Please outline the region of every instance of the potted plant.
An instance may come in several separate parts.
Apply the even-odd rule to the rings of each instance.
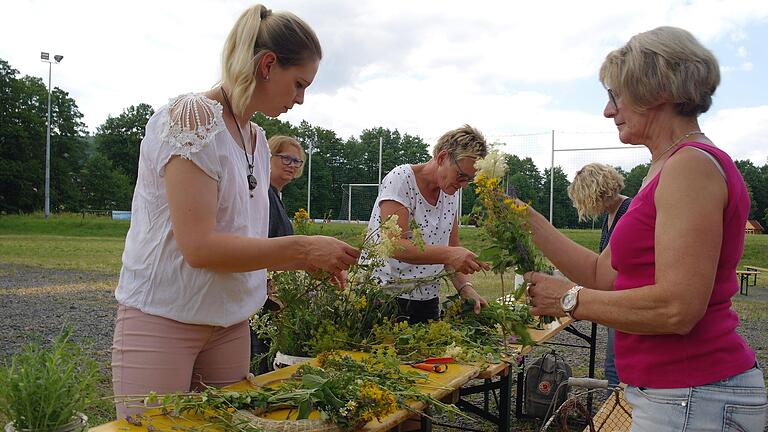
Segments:
[[[37,431],[62,432],[81,431],[85,429],[87,418],[82,412],[95,397],[99,369],[97,363],[86,355],[78,344],[71,341],[72,329],[68,327],[56,337],[50,347],[46,347],[41,341],[37,340],[25,345],[20,352],[12,356],[8,363],[0,367],[0,414],[10,421],[5,427],[5,432],[20,431]]]

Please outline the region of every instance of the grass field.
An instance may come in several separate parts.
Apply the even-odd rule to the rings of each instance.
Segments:
[[[114,221],[107,217],[87,216],[83,219],[80,214],[70,214],[54,215],[47,221],[39,214],[27,216],[0,216],[0,262],[32,265],[49,268],[57,268],[108,273],[117,273],[120,268],[120,258],[129,225],[128,221]],[[313,233],[336,237],[356,246],[360,246],[365,228],[364,224],[314,224],[311,229]],[[768,235],[748,235],[746,239],[744,255],[740,266],[753,265],[768,268]],[[566,235],[578,243],[592,250],[597,248],[600,234],[598,230],[562,230]],[[471,250],[479,250],[483,243],[479,229],[472,227],[463,227],[460,234],[462,243]]]
[[[114,221],[108,218],[89,215],[83,218],[78,214],[53,215],[47,222],[41,215],[19,216],[0,216],[0,263],[27,266],[19,270],[0,270],[0,279],[13,280],[12,271],[31,272],[34,268],[71,270],[80,272],[104,274],[105,279],[93,282],[77,283],[73,282],[50,285],[46,282],[40,287],[6,285],[5,299],[41,296],[54,299],[66,292],[71,292],[81,300],[74,311],[70,300],[62,301],[62,310],[45,310],[57,317],[80,314],[79,310],[89,310],[87,306],[99,296],[90,293],[97,291],[105,293],[100,298],[111,306],[115,300],[111,293],[120,267],[120,259],[129,225],[128,221]],[[734,299],[734,306],[747,330],[754,332],[748,340],[763,363],[768,350],[762,338],[755,335],[763,334],[768,317],[768,303],[751,294],[749,298],[737,295]],[[336,237],[357,246],[361,243],[365,225],[355,224],[317,224],[311,227],[313,233]],[[768,268],[768,235],[747,236],[744,257],[741,262],[742,266],[749,264]],[[108,399],[111,394],[110,374],[105,363],[105,373],[100,386],[100,394],[105,398],[86,413],[97,424],[111,420],[113,413]],[[488,298],[498,297],[502,293],[501,278],[489,272],[472,276],[480,294]],[[592,250],[596,249],[599,239],[599,230],[563,230],[566,235],[578,243]],[[102,358],[107,355],[111,332],[111,309],[108,313],[102,312],[106,306],[97,305],[90,309],[107,314],[90,322],[107,325],[106,339],[98,355]],[[479,230],[473,227],[461,228],[462,244],[473,250],[479,250],[483,243]],[[761,275],[756,292],[766,291],[768,277]],[[510,292],[513,281],[513,274],[504,276],[506,292]],[[579,364],[579,374],[584,375],[584,364]],[[30,301],[27,305],[33,306],[34,302]]]

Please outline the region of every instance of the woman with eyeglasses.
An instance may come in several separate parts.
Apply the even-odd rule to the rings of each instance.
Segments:
[[[299,142],[292,137],[277,135],[268,140],[269,149],[271,154],[270,165],[270,184],[268,192],[269,204],[269,228],[268,237],[272,238],[293,235],[294,231],[290,220],[282,201],[282,190],[289,183],[302,175],[305,154]],[[253,365],[254,373],[263,374],[270,370],[268,359],[263,355],[269,351],[269,341],[261,339],[251,329],[251,356],[253,361],[260,357],[257,365]],[[267,299],[262,309],[267,310],[278,310],[283,306],[276,296],[270,279],[267,279]]]
[[[283,188],[289,183],[302,175],[305,153],[297,140],[291,137],[278,135],[270,138],[268,142],[271,154],[270,167],[270,185],[268,193],[270,206],[269,225],[269,237],[279,237],[293,234],[293,228],[281,198]]]
[[[489,265],[478,260],[476,254],[461,246],[459,241],[458,218],[458,192],[473,179],[475,172],[475,161],[488,155],[485,137],[476,129],[466,125],[450,131],[441,136],[434,149],[432,159],[425,163],[412,165],[408,164],[395,167],[383,180],[369,221],[368,232],[374,239],[378,239],[380,225],[395,214],[403,236],[398,240],[401,247],[383,266],[376,269],[373,274],[383,283],[395,289],[406,291],[397,298],[401,315],[412,323],[425,322],[439,318],[439,298],[440,280],[437,276],[445,270],[451,273],[452,284],[462,298],[475,300],[475,312],[488,303],[476,291],[467,276],[482,269],[490,269]],[[412,220],[419,227],[425,244],[423,249],[413,243],[414,237],[410,227]]]
[[[614,122],[622,143],[646,146],[650,152],[651,166],[643,184],[611,235],[608,247],[599,255],[572,242],[533,210],[530,219],[536,244],[571,281],[538,273],[525,274],[534,314],[572,317],[592,321],[615,329],[615,363],[620,381],[627,384],[625,397],[632,407],[632,431],[764,431],[768,409],[764,376],[753,351],[737,331],[739,320],[730,300],[740,290],[735,271],[744,249],[746,219],[750,209],[749,194],[741,174],[730,157],[702,132],[697,117],[709,109],[721,75],[716,57],[685,29],[662,27],[633,36],[626,45],[608,54],[600,70],[600,79],[609,92],[603,115]]]
[[[288,236],[268,239],[269,211],[270,153],[263,129],[249,121],[256,111],[274,118],[304,101],[305,89],[313,82],[323,53],[314,31],[292,12],[273,12],[260,4],[243,11],[228,36],[223,50],[221,83],[211,90],[174,97],[150,118],[141,145],[137,183],[133,198],[131,226],[127,234],[116,298],[119,303],[112,347],[112,374],[115,395],[168,394],[231,384],[246,378],[250,364],[250,338],[248,318],[264,304],[267,292],[266,269],[287,270],[291,269],[322,270],[343,279],[343,271],[356,262],[360,251],[334,238],[319,236]],[[117,403],[118,418],[143,410]],[[193,42],[195,32],[184,37]]]

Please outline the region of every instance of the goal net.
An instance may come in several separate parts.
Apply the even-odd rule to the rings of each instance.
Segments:
[[[357,222],[366,223],[369,221],[372,210],[378,194],[379,184],[343,184],[343,191],[341,206],[340,206],[338,219],[351,222]]]

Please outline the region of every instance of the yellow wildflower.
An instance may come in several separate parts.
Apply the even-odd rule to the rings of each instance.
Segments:
[[[367,302],[367,298],[365,297],[361,297],[358,301],[356,306],[358,310],[362,310],[366,309],[368,303]]]

